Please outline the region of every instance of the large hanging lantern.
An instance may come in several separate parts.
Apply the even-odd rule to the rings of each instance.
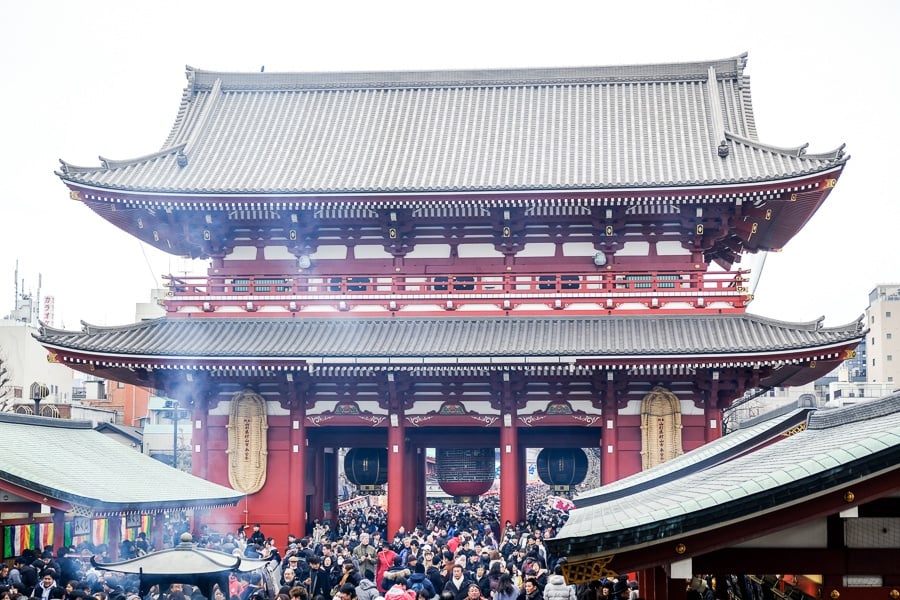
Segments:
[[[478,449],[466,448],[443,448],[436,451],[435,476],[442,490],[453,497],[456,502],[473,502],[477,500],[478,496],[488,491],[491,487],[495,478],[495,450],[491,448]]]
[[[387,481],[387,448],[353,448],[348,451],[344,459],[344,471],[348,481],[356,486],[360,494],[379,495],[384,493],[384,485]]]
[[[570,493],[573,487],[583,482],[586,477],[588,466],[588,457],[581,448],[544,448],[539,453],[536,460],[538,474],[541,481],[550,486],[554,492]]]

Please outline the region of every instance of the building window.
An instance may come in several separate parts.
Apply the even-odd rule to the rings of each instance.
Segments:
[[[875,358],[872,358],[872,365],[874,368],[875,364]]]
[[[886,333],[886,339],[892,339],[892,334],[893,333],[890,332]]]
[[[891,311],[886,311],[884,316],[888,318],[891,317]]]
[[[875,337],[873,336],[870,343],[871,343],[872,346],[876,345],[875,344]]]
[[[886,358],[887,361],[892,361],[892,355],[887,355]]]

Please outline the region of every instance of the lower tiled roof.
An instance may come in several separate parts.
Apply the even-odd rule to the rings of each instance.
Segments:
[[[518,361],[616,359],[659,357],[733,358],[747,361],[778,360],[779,354],[787,356],[798,351],[821,349],[823,353],[859,340],[865,333],[859,321],[840,327],[823,327],[821,321],[806,323],[788,323],[748,314],[687,315],[501,317],[359,318],[165,318],[117,327],[84,326],[82,332],[64,331],[44,326],[36,337],[47,349],[86,353],[111,359],[148,358],[223,360],[236,359],[317,361],[351,359],[358,361],[488,359]]]
[[[805,429],[776,443],[673,480],[658,479],[659,485],[639,489],[634,493],[595,505],[573,510],[568,521],[550,545],[554,552],[569,556],[584,556],[599,552],[619,553],[641,545],[662,543],[737,520],[746,519],[847,485],[892,472],[900,476],[900,393],[885,398],[840,409],[818,410],[810,415]],[[692,452],[706,452],[703,447]]]
[[[643,489],[648,489],[689,474],[732,459],[735,455],[745,453],[769,442],[805,421],[811,409],[794,409],[785,414],[781,414],[748,427],[743,427],[727,435],[706,444],[692,451],[673,458],[654,468],[639,472],[606,485],[584,492],[574,499],[579,508],[598,504],[617,498],[631,495]]]
[[[75,513],[84,515],[121,514],[131,512],[149,513],[159,511],[234,505],[244,496],[241,492],[201,479],[166,465],[93,429],[91,423],[13,414],[0,414],[0,486],[4,482],[70,505]]]

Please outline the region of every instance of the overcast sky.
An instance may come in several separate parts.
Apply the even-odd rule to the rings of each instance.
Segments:
[[[718,59],[749,52],[748,69],[758,134],[763,143],[789,147],[809,142],[809,153],[829,151],[846,142],[851,161],[828,201],[783,251],[767,257],[751,312],[783,320],[806,321],[825,316],[827,326],[851,322],[866,309],[868,292],[879,283],[900,283],[900,202],[891,182],[900,167],[890,150],[900,137],[898,65],[900,61],[900,1],[609,2],[489,2],[192,2],[160,0],[138,3],[116,1],[4,2],[0,11],[0,58],[3,78],[2,209],[0,213],[0,316],[13,309],[16,258],[26,291],[36,292],[38,275],[42,274],[42,294],[56,297],[56,325],[78,330],[80,321],[111,326],[133,321],[135,303],[146,301],[163,273],[183,271],[182,261],[141,244],[68,197],[67,189],[54,174],[60,158],[77,165],[97,166],[99,156],[124,160],[159,150],[173,124],[185,84],[185,65],[211,70],[265,71],[398,70],[606,65]],[[759,266],[760,261],[747,258],[741,266]]]

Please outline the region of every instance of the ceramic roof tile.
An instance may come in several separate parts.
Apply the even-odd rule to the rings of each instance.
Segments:
[[[131,160],[105,160],[98,169],[64,165],[62,179],[99,188],[196,194],[284,193],[289,194],[384,193],[448,191],[605,189],[765,181],[822,171],[843,162],[842,151],[807,156],[800,148],[780,149],[757,142],[748,79],[744,74],[746,55],[722,60],[691,63],[607,67],[478,71],[354,73],[224,73],[189,69],[180,112],[162,151]],[[723,159],[717,151],[724,140],[730,150]]]
[[[787,412],[773,416],[767,420],[760,420],[747,427],[742,427],[728,435],[708,443],[692,451],[674,458],[652,469],[640,472],[595,489],[583,492],[576,497],[576,503],[580,506],[590,502],[595,502],[619,493],[624,493],[631,489],[652,485],[656,482],[664,481],[678,473],[706,467],[717,462],[727,460],[732,452],[744,452],[749,447],[770,441],[775,436],[798,423],[809,411],[794,409]]]
[[[243,497],[242,493],[175,469],[125,446],[108,436],[93,430],[88,423],[3,413],[0,417],[0,478],[40,493],[72,503],[82,513],[93,511],[151,510],[169,508],[174,509],[192,506],[213,506],[233,504]],[[23,447],[40,448],[39,452],[27,452],[27,460],[23,460]]]
[[[672,480],[661,480],[658,485],[595,505],[576,508],[570,514],[570,519],[550,545],[556,551],[564,549],[569,540],[579,540],[582,548],[592,540],[601,545],[607,540],[626,538],[638,545],[640,532],[663,522],[687,530],[713,525],[711,511],[722,521],[747,517],[773,503],[778,504],[833,488],[888,468],[900,471],[900,393],[870,403],[834,410],[819,410],[811,414],[807,428],[781,441]],[[691,494],[692,501],[684,502],[684,494]],[[628,546],[627,542],[618,545],[619,550]]]
[[[656,355],[748,356],[747,360],[761,360],[757,353],[767,352],[767,360],[777,360],[778,351],[833,347],[859,338],[863,332],[858,322],[835,328],[822,328],[820,323],[786,323],[744,313],[700,316],[670,315],[648,319],[641,316],[561,317],[490,317],[265,319],[261,318],[211,319],[159,319],[118,327],[86,326],[83,332],[62,331],[44,327],[38,339],[45,345],[120,355],[222,358],[286,358],[302,360],[335,359],[351,356],[354,360],[444,358],[482,360],[493,357],[620,357]],[[659,323],[695,331],[692,340],[666,335]]]

